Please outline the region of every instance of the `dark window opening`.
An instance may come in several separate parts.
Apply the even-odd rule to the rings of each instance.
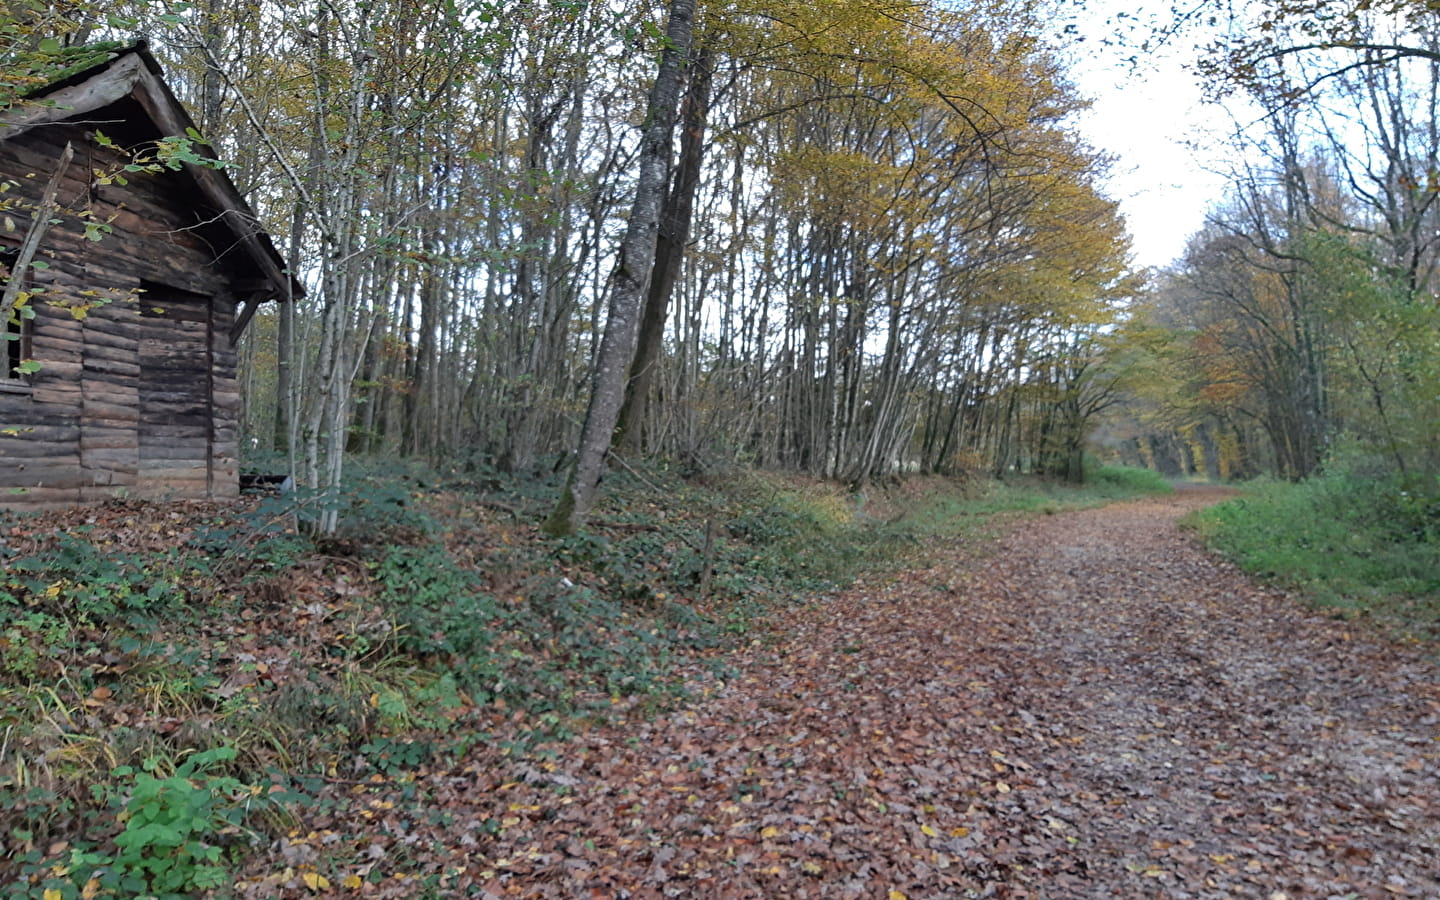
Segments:
[[[137,298],[140,315],[144,318],[160,318],[174,321],[203,322],[207,321],[211,298],[204,295],[188,291],[158,282],[142,279],[141,288]]]
[[[7,308],[0,311],[4,319],[3,341],[4,345],[3,371],[0,371],[0,381],[21,381],[25,377],[18,370],[24,361],[30,358],[30,321],[27,308]],[[19,277],[13,270],[18,257],[18,249],[0,245],[0,292],[4,292],[13,277]]]

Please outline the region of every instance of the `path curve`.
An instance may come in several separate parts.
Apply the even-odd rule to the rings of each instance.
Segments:
[[[1065,889],[1036,887],[1038,896],[1295,897],[1440,897],[1440,793],[1435,782],[1440,749],[1440,701],[1436,668],[1413,649],[1398,648],[1342,622],[1306,610],[1279,592],[1258,588],[1234,569],[1203,552],[1173,524],[1178,515],[1216,499],[1198,492],[1057,517],[1013,532],[970,583],[998,591],[1024,622],[1011,645],[1011,672],[1027,666],[1059,676],[1049,682],[1027,678],[1022,703],[1045,712],[1018,745],[1043,760],[1052,800],[1078,799],[1074,831],[1091,848],[1081,878]],[[1047,738],[1073,741],[1072,750],[1046,753]]]

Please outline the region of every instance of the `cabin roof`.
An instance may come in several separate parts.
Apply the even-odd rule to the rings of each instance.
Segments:
[[[162,136],[196,134],[194,121],[163,79],[163,70],[143,39],[127,44],[97,44],[79,48],[48,83],[25,94],[26,102],[0,111],[0,144],[33,128],[99,110],[126,99],[135,101]],[[245,301],[284,300],[304,296],[304,286],[286,270],[286,263],[248,204],[224,169],[183,163],[185,172],[193,179],[207,205],[219,212],[219,219],[232,232],[260,278],[244,287]],[[217,154],[206,144],[196,143],[198,153],[214,158]]]

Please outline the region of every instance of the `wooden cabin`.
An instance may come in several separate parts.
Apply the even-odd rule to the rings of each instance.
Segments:
[[[161,68],[142,43],[101,50],[0,114],[0,281],[19,314],[0,306],[0,323],[8,332],[0,384],[0,508],[39,509],[122,496],[183,499],[228,498],[238,494],[239,397],[235,342],[261,302],[292,300],[303,292],[225,170],[157,155],[158,141],[195,132],[193,122],[163,80]],[[215,154],[196,141],[187,150],[204,158]]]

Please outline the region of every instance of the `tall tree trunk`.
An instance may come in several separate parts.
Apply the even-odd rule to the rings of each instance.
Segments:
[[[690,82],[680,110],[682,116],[679,158],[673,183],[659,223],[654,262],[639,332],[637,351],[630,369],[625,401],[619,416],[618,439],[627,450],[642,449],[647,405],[654,388],[656,370],[661,354],[668,308],[680,270],[690,230],[695,198],[700,179],[704,150],[704,131],[709,109],[712,80],[712,52],[707,48],[699,48],[690,64]]]
[[[655,81],[650,92],[645,129],[638,160],[639,168],[635,198],[615,269],[610,276],[608,316],[597,359],[590,402],[580,438],[577,454],[558,502],[545,525],[545,532],[556,536],[568,534],[583,524],[592,506],[623,400],[627,370],[634,355],[641,299],[655,254],[657,226],[668,172],[671,142],[681,84],[681,62],[689,53],[697,0],[671,0],[664,47]]]
[[[217,132],[222,120],[224,97],[224,76],[219,70],[218,61],[224,40],[224,30],[221,22],[222,4],[219,0],[207,0],[203,11],[201,28],[206,49],[204,56],[206,61],[201,83],[201,107],[200,127],[203,134],[213,143],[220,137]]]
[[[273,432],[274,449],[286,452],[290,459],[290,475],[296,475],[293,453],[295,446],[295,428],[298,421],[294,379],[296,300],[292,295],[280,303],[277,312],[276,365],[276,402]],[[289,243],[287,250],[287,268],[290,273],[299,272],[306,214],[304,202],[297,200],[292,210]],[[312,141],[310,153],[312,160],[318,159],[319,150]]]

